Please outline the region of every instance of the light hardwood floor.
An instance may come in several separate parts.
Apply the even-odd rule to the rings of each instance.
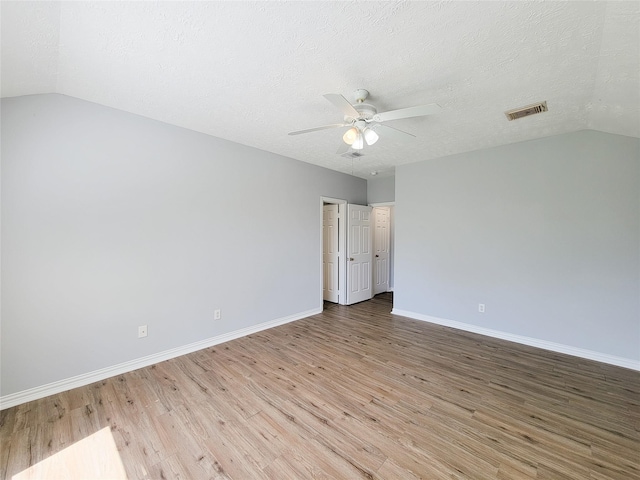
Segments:
[[[640,373],[391,315],[391,294],[385,294],[350,308],[327,303],[324,313],[77,389],[5,410],[0,413],[1,469],[2,479],[46,478],[46,472],[66,478],[100,477],[115,478],[120,467],[129,479],[201,479],[414,478],[529,479],[640,479]],[[69,459],[90,464],[84,474],[70,468]]]

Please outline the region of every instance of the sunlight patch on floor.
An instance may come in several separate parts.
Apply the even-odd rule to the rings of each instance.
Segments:
[[[79,441],[50,457],[13,476],[11,480],[52,479],[81,479],[104,480],[126,480],[127,476],[109,427],[105,427],[97,432]]]

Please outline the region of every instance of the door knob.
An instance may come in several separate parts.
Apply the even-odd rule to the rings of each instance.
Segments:
[[[349,261],[354,261],[354,258],[349,258]]]
[[[377,254],[374,256],[377,258],[380,256]]]

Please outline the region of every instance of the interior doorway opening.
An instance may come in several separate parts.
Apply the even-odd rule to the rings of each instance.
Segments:
[[[325,197],[321,197],[321,255],[322,259],[321,274],[321,302],[323,306],[325,301],[342,305],[346,304],[346,214],[347,200]]]
[[[352,280],[348,279],[351,256],[354,260],[353,265],[358,266],[355,256],[349,252],[354,248],[349,242],[356,244],[364,237],[361,230],[360,235],[350,235],[348,216],[349,209],[368,208],[371,213],[370,234],[371,242],[368,251],[370,256],[367,282],[370,286],[368,298],[387,292],[393,292],[394,280],[394,203],[371,204],[367,207],[353,205],[349,206],[346,200],[327,197],[321,197],[321,273],[320,284],[321,306],[328,302],[346,306],[366,299],[350,298],[350,281],[359,277],[352,272]],[[361,278],[365,269],[356,272]]]

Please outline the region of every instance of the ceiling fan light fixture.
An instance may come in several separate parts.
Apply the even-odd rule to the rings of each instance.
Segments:
[[[369,146],[374,145],[379,139],[379,135],[386,135],[399,141],[411,140],[416,136],[390,126],[384,125],[383,122],[402,119],[431,115],[443,110],[438,104],[432,104],[417,106],[382,112],[378,112],[377,108],[373,105],[365,102],[370,93],[364,89],[358,89],[355,93],[356,104],[353,104],[340,94],[324,94],[325,98],[343,113],[343,122],[290,132],[289,135],[298,135],[335,128],[349,127],[343,133],[343,140],[345,145],[338,149],[337,153],[342,154],[347,151],[354,155],[364,148],[365,144]]]
[[[353,143],[352,142],[351,147],[355,150],[359,150],[363,149],[364,145],[364,138],[362,134],[358,131],[357,136]]]
[[[354,127],[353,127],[348,130],[347,130],[343,136],[343,139],[346,144],[351,145],[352,145],[357,138],[359,134],[359,130]]]
[[[370,128],[365,128],[363,133],[365,141],[366,141],[367,145],[371,146],[377,142],[379,138],[379,136],[375,131]]]

